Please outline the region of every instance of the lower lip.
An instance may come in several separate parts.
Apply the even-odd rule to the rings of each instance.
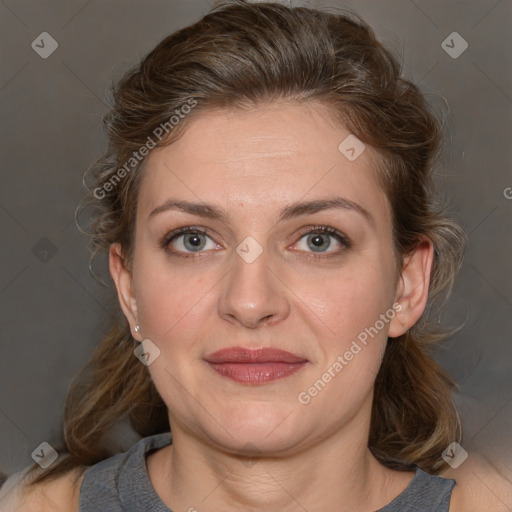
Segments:
[[[306,364],[306,362],[293,363],[275,362],[267,362],[265,363],[208,363],[211,368],[221,375],[237,382],[253,385],[264,384],[293,375],[302,369]]]

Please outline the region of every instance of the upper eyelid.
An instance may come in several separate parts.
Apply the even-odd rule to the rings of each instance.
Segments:
[[[188,234],[192,234],[195,232],[208,236],[211,240],[217,243],[215,239],[211,234],[211,231],[203,227],[186,226],[184,227],[175,229],[163,236],[163,240],[168,244],[175,239],[181,236]]]
[[[312,234],[316,232],[336,238],[338,242],[347,248],[352,247],[353,241],[346,234],[336,229],[329,226],[323,225],[325,226],[310,226],[308,227],[297,236],[299,236],[298,241],[307,235]]]

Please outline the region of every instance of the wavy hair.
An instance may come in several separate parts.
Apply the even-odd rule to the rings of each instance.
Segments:
[[[392,208],[394,245],[399,269],[404,259],[426,237],[433,242],[434,259],[429,290],[429,305],[419,322],[405,334],[389,341],[376,379],[368,447],[385,466],[406,471],[415,465],[435,475],[443,468],[442,452],[451,442],[460,440],[462,426],[451,395],[454,383],[433,358],[429,348],[444,336],[432,323],[431,315],[446,300],[462,261],[466,237],[435,193],[433,176],[442,144],[442,127],[417,86],[403,76],[399,62],[376,38],[371,28],[355,14],[324,12],[304,7],[290,7],[277,3],[252,3],[238,0],[217,4],[203,19],[165,38],[113,88],[113,106],[104,119],[109,144],[107,152],[92,168],[94,183],[84,204],[94,207],[89,235],[93,255],[120,241],[130,263],[139,185],[146,159],[130,160],[150,139],[159,147],[176,141],[192,119],[208,109],[243,109],[275,101],[318,102],[327,106],[332,117],[379,153],[378,177]],[[133,356],[134,342],[127,322],[121,314],[70,388],[64,408],[62,458],[35,479],[32,484],[64,474],[75,467],[92,465],[114,454],[101,439],[120,419],[128,417],[133,430],[142,437],[170,431],[166,406],[154,386],[146,367]],[[170,130],[169,121],[187,104],[195,107]],[[169,128],[161,139],[156,136],[163,125]]]

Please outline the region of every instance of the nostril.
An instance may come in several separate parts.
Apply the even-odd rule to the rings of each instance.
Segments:
[[[266,326],[271,323],[272,323],[274,315],[270,314],[272,315],[268,315],[262,318],[259,323],[262,325]]]

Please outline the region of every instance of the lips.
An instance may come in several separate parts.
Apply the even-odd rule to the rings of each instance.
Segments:
[[[239,347],[221,349],[209,355],[204,359],[213,370],[222,376],[238,382],[253,385],[265,384],[295,374],[307,364],[308,360],[289,352],[273,348],[265,348],[250,350]]]

